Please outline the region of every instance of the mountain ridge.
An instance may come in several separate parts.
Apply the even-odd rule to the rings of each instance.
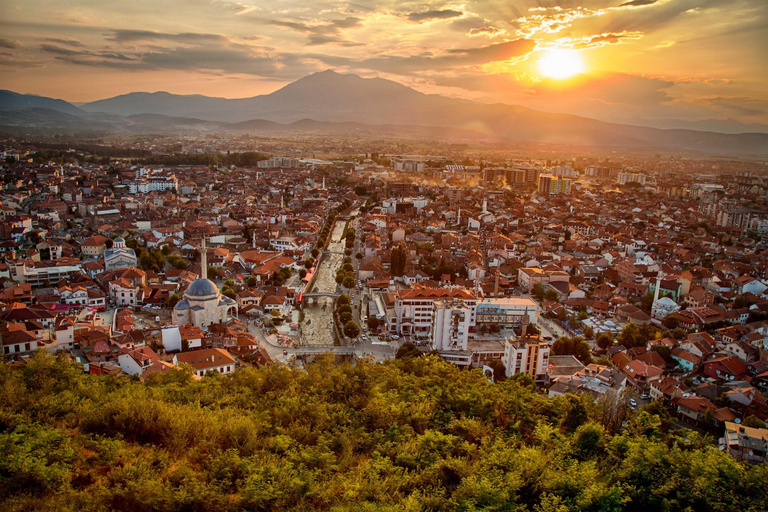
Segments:
[[[247,98],[231,99],[194,95],[175,95],[164,91],[131,93],[84,104],[79,108],[59,100],[49,100],[49,108],[67,108],[71,114],[87,120],[113,124],[116,130],[138,131],[145,125],[152,130],[216,129],[241,131],[249,126],[255,130],[291,130],[291,123],[308,119],[316,122],[315,129],[339,131],[342,127],[322,123],[358,123],[357,129],[392,130],[414,133],[459,133],[506,142],[533,142],[598,146],[622,146],[694,151],[728,155],[768,155],[768,133],[722,133],[685,129],[666,129],[606,122],[575,115],[543,112],[516,105],[479,103],[420,92],[396,82],[380,78],[367,78],[328,70],[306,76],[271,93]],[[4,118],[17,126],[23,126],[23,113],[17,110]],[[18,99],[23,95],[1,96]],[[34,118],[41,123],[39,111]],[[269,122],[287,126],[272,126]]]

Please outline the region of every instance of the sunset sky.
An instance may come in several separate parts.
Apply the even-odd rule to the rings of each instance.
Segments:
[[[555,112],[566,112],[618,122],[668,119],[736,119],[745,123],[768,123],[768,0],[576,0],[554,1],[493,0],[472,2],[332,1],[133,0],[129,1],[4,0],[0,9],[0,88],[55,97],[75,102],[95,100],[135,91],[158,91],[228,97],[246,97],[269,92],[310,73],[327,69],[392,79],[422,91],[488,102],[502,102]],[[570,76],[552,78],[565,68]]]

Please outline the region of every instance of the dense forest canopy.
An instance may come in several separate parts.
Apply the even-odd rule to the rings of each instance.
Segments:
[[[354,366],[322,359],[303,372],[280,366],[240,370],[230,376],[212,375],[196,381],[184,370],[154,377],[145,384],[126,375],[91,377],[65,358],[38,352],[25,366],[0,365],[0,510],[185,510],[482,510],[555,512],[576,511],[764,511],[768,466],[751,467],[722,453],[709,441],[688,430],[671,430],[673,422],[658,403],[636,413],[580,396],[544,397],[520,379],[490,385],[479,371],[463,371],[434,357],[405,358],[381,364],[362,362]]]

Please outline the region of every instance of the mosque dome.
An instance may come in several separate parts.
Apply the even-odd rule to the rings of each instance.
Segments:
[[[184,294],[184,298],[200,299],[216,297],[219,292],[218,287],[210,279],[197,279],[190,284]]]

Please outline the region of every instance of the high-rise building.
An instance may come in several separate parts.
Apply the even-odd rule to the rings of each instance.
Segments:
[[[523,334],[517,339],[509,339],[505,345],[503,361],[506,376],[509,377],[516,374],[523,373],[530,375],[535,382],[542,382],[546,380],[549,361],[550,349],[549,345],[537,336],[528,336]]]
[[[572,180],[566,178],[549,175],[541,175],[539,178],[539,193],[548,195],[559,194],[569,194],[571,190],[571,184]]]

